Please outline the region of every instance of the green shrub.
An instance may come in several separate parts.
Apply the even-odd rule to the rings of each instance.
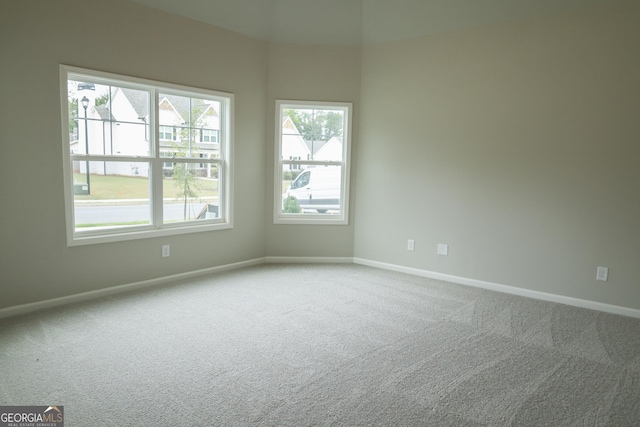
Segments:
[[[283,209],[283,213],[300,213],[302,210],[298,203],[297,199],[293,197],[288,197],[284,202]]]

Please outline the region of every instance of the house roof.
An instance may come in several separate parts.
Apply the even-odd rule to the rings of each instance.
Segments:
[[[335,160],[342,157],[342,137],[333,137],[325,142],[320,148],[316,149],[314,155],[314,159],[319,160]]]
[[[327,141],[319,140],[311,141],[307,140],[303,140],[309,149],[309,151],[313,153],[314,157],[322,147],[326,145]]]
[[[288,116],[286,116],[283,121],[282,128],[284,132],[285,128],[287,131],[282,133],[283,135],[296,136],[302,141],[303,141],[307,148],[309,153],[313,153],[314,156],[326,145],[328,141],[317,139],[319,140],[311,140],[305,139],[301,133],[300,133],[292,119]]]
[[[102,120],[116,120],[115,116],[110,115],[110,110],[104,105],[98,105],[93,108]]]
[[[124,88],[119,88],[128,100],[140,118],[145,118],[149,115],[149,111],[148,98],[147,93],[142,91],[132,89]]]
[[[160,103],[164,100],[168,101],[174,111],[182,118],[183,122],[187,122],[190,116],[190,109],[197,114],[199,118],[205,114],[212,114],[210,110],[213,110],[213,116],[218,114],[213,105],[200,99],[166,94],[160,94]],[[119,89],[132,106],[139,118],[147,118],[149,114],[148,96],[146,92],[125,88],[119,88]],[[99,107],[105,108],[98,112],[102,119],[109,119],[109,111],[105,106],[96,106],[96,112]]]
[[[197,115],[196,120],[203,116],[208,110],[212,109],[215,111],[213,105],[209,104],[198,98],[191,98],[166,94],[160,94],[160,103],[164,98],[170,103],[178,115],[182,118],[184,122],[188,122],[192,112]]]

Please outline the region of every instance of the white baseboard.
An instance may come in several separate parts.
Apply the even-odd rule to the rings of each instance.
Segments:
[[[76,302],[84,301],[149,287],[165,284],[203,275],[257,265],[264,264],[264,258],[260,258],[214,267],[152,279],[133,283],[110,287],[102,289],[31,303],[14,306],[0,309],[0,319],[7,317],[26,313]]]
[[[307,257],[285,256],[269,256],[264,258],[264,263],[313,263],[317,264],[319,263],[342,264],[353,264],[353,257]]]
[[[306,257],[270,256],[214,267],[122,285],[31,303],[0,309],[0,319],[39,310],[121,293],[153,286],[165,284],[203,275],[263,264],[288,263],[310,263],[357,264],[424,277],[526,297],[569,305],[636,318],[640,318],[640,310],[592,301],[537,291],[457,276],[360,258],[344,257]]]
[[[475,287],[541,300],[595,310],[629,317],[640,318],[640,310],[571,297],[537,291],[473,279],[440,273],[415,268],[407,267],[360,258],[355,257],[352,261],[357,264],[429,278]]]

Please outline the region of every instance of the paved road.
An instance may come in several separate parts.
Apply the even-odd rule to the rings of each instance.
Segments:
[[[150,207],[144,204],[136,205],[104,205],[76,205],[75,210],[75,218],[76,224],[95,224],[121,222],[149,221],[150,217]],[[184,220],[184,205],[181,203],[164,204],[164,221]],[[187,207],[191,213],[191,218],[194,218],[201,210],[206,203],[195,203]]]

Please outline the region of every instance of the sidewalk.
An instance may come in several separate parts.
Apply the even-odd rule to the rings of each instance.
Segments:
[[[96,200],[75,200],[74,205],[93,206],[107,205],[116,206],[137,205],[149,203],[149,199],[100,199]],[[202,197],[192,200],[188,200],[191,202],[199,202],[203,203],[210,202],[217,202],[220,197],[215,197]],[[184,199],[172,198],[163,198],[163,204],[173,204],[184,203]]]

